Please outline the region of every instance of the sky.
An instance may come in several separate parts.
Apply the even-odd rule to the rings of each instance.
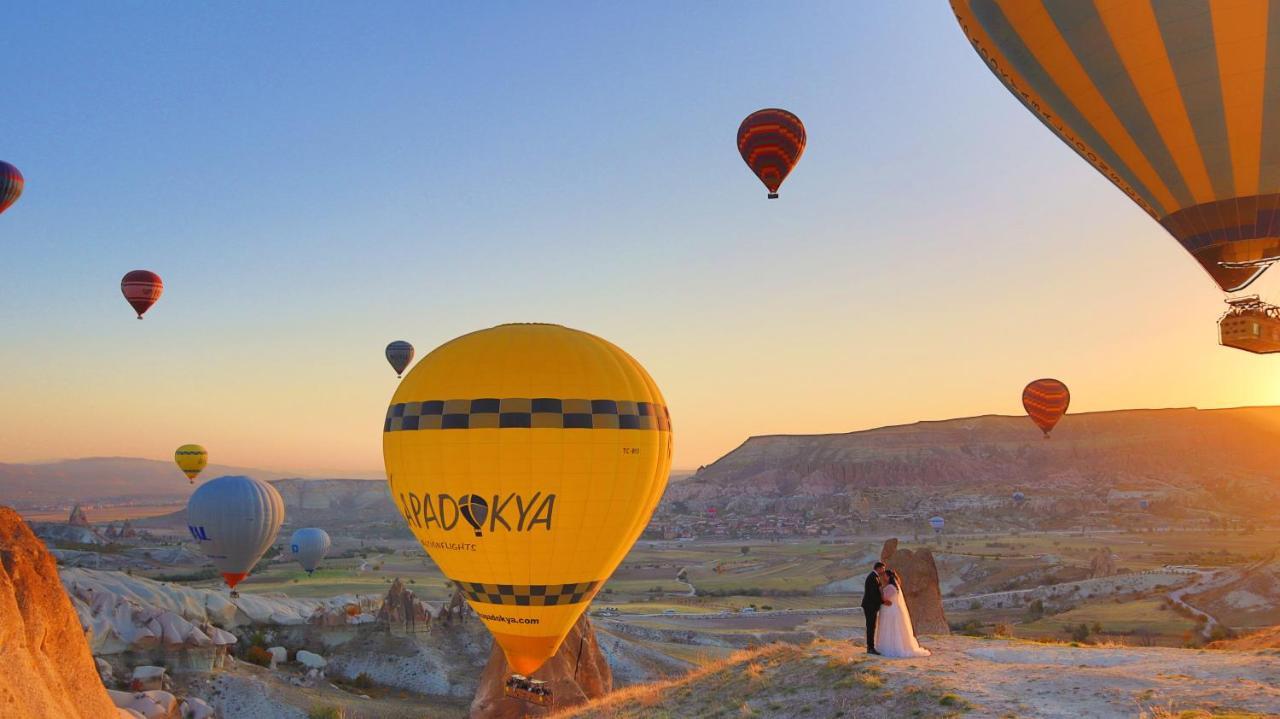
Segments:
[[[458,3],[66,3],[30,3],[7,10],[0,32],[7,70],[0,82],[0,157],[24,171],[27,191],[0,223],[0,463],[101,455],[169,458],[179,443],[203,443],[216,463],[334,476],[373,476],[381,471],[381,424],[396,381],[382,354],[387,341],[409,339],[422,353],[465,332],[511,321],[555,322],[598,334],[631,352],[655,377],[672,411],[676,468],[709,463],[753,435],[842,432],[927,419],[1018,412],[1025,382],[1052,375],[1071,385],[1074,411],[1177,406],[1215,407],[1280,403],[1276,360],[1216,346],[1221,292],[1169,235],[1033,118],[983,67],[944,2]],[[806,123],[809,148],[773,202],[735,151],[736,126],[752,110],[787,107]],[[140,323],[120,296],[119,277],[140,267],[163,275],[165,295]],[[1280,278],[1264,276],[1254,288],[1276,297]]]

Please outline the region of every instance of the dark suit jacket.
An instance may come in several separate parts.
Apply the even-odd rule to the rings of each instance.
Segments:
[[[882,597],[876,574],[873,570],[866,579],[864,586],[864,591],[861,606],[866,609],[878,610],[882,605]]]

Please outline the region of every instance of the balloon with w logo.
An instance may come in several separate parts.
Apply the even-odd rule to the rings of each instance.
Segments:
[[[1031,419],[1042,431],[1046,439],[1049,438],[1050,433],[1067,410],[1070,402],[1070,394],[1066,385],[1058,380],[1050,378],[1034,380],[1025,387],[1022,396],[1022,401],[1024,408]]]
[[[213,563],[231,589],[241,582],[275,540],[285,516],[283,500],[275,488],[266,482],[243,476],[222,476],[204,483],[190,497],[187,509],[188,528],[199,548]]]
[[[671,460],[672,432],[665,402],[656,384],[636,360],[618,347],[594,335],[556,325],[510,324],[475,332],[450,341],[428,354],[406,375],[393,396],[383,427],[384,457],[391,495],[411,530],[447,578],[454,582],[492,633],[514,671],[528,676],[549,659],[644,529],[666,486]]]
[[[807,141],[804,125],[797,116],[786,110],[772,108],[755,111],[741,122],[737,135],[737,145],[741,156],[752,171],[768,189],[768,199],[776,199],[781,185],[801,158]]]

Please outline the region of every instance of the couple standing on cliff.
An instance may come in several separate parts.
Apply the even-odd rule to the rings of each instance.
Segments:
[[[865,580],[862,604],[866,620],[867,653],[895,658],[928,657],[932,652],[921,647],[916,640],[910,616],[902,589],[902,581],[899,575],[883,562],[876,562],[872,571]]]

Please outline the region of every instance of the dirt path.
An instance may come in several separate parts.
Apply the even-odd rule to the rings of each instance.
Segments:
[[[1202,586],[1215,572],[1205,571],[1200,571],[1197,578],[1193,583],[1168,594],[1169,599],[1175,604],[1183,608],[1198,617],[1203,618],[1204,624],[1201,634],[1205,638],[1211,638],[1214,627],[1219,625],[1218,620],[1208,613],[1191,605],[1183,599],[1186,594],[1200,590]]]
[[[1280,656],[1267,652],[1202,651],[1164,648],[1082,647],[1037,644],[1015,640],[989,640],[954,636],[922,639],[922,644],[935,652],[930,658],[903,660],[877,660],[885,672],[920,674],[936,681],[975,705],[970,717],[1034,716],[1051,719],[1085,717],[1134,717],[1151,708],[1182,710],[1213,707],[1240,709],[1268,715],[1280,715]],[[862,652],[861,646],[849,646],[850,655]]]

